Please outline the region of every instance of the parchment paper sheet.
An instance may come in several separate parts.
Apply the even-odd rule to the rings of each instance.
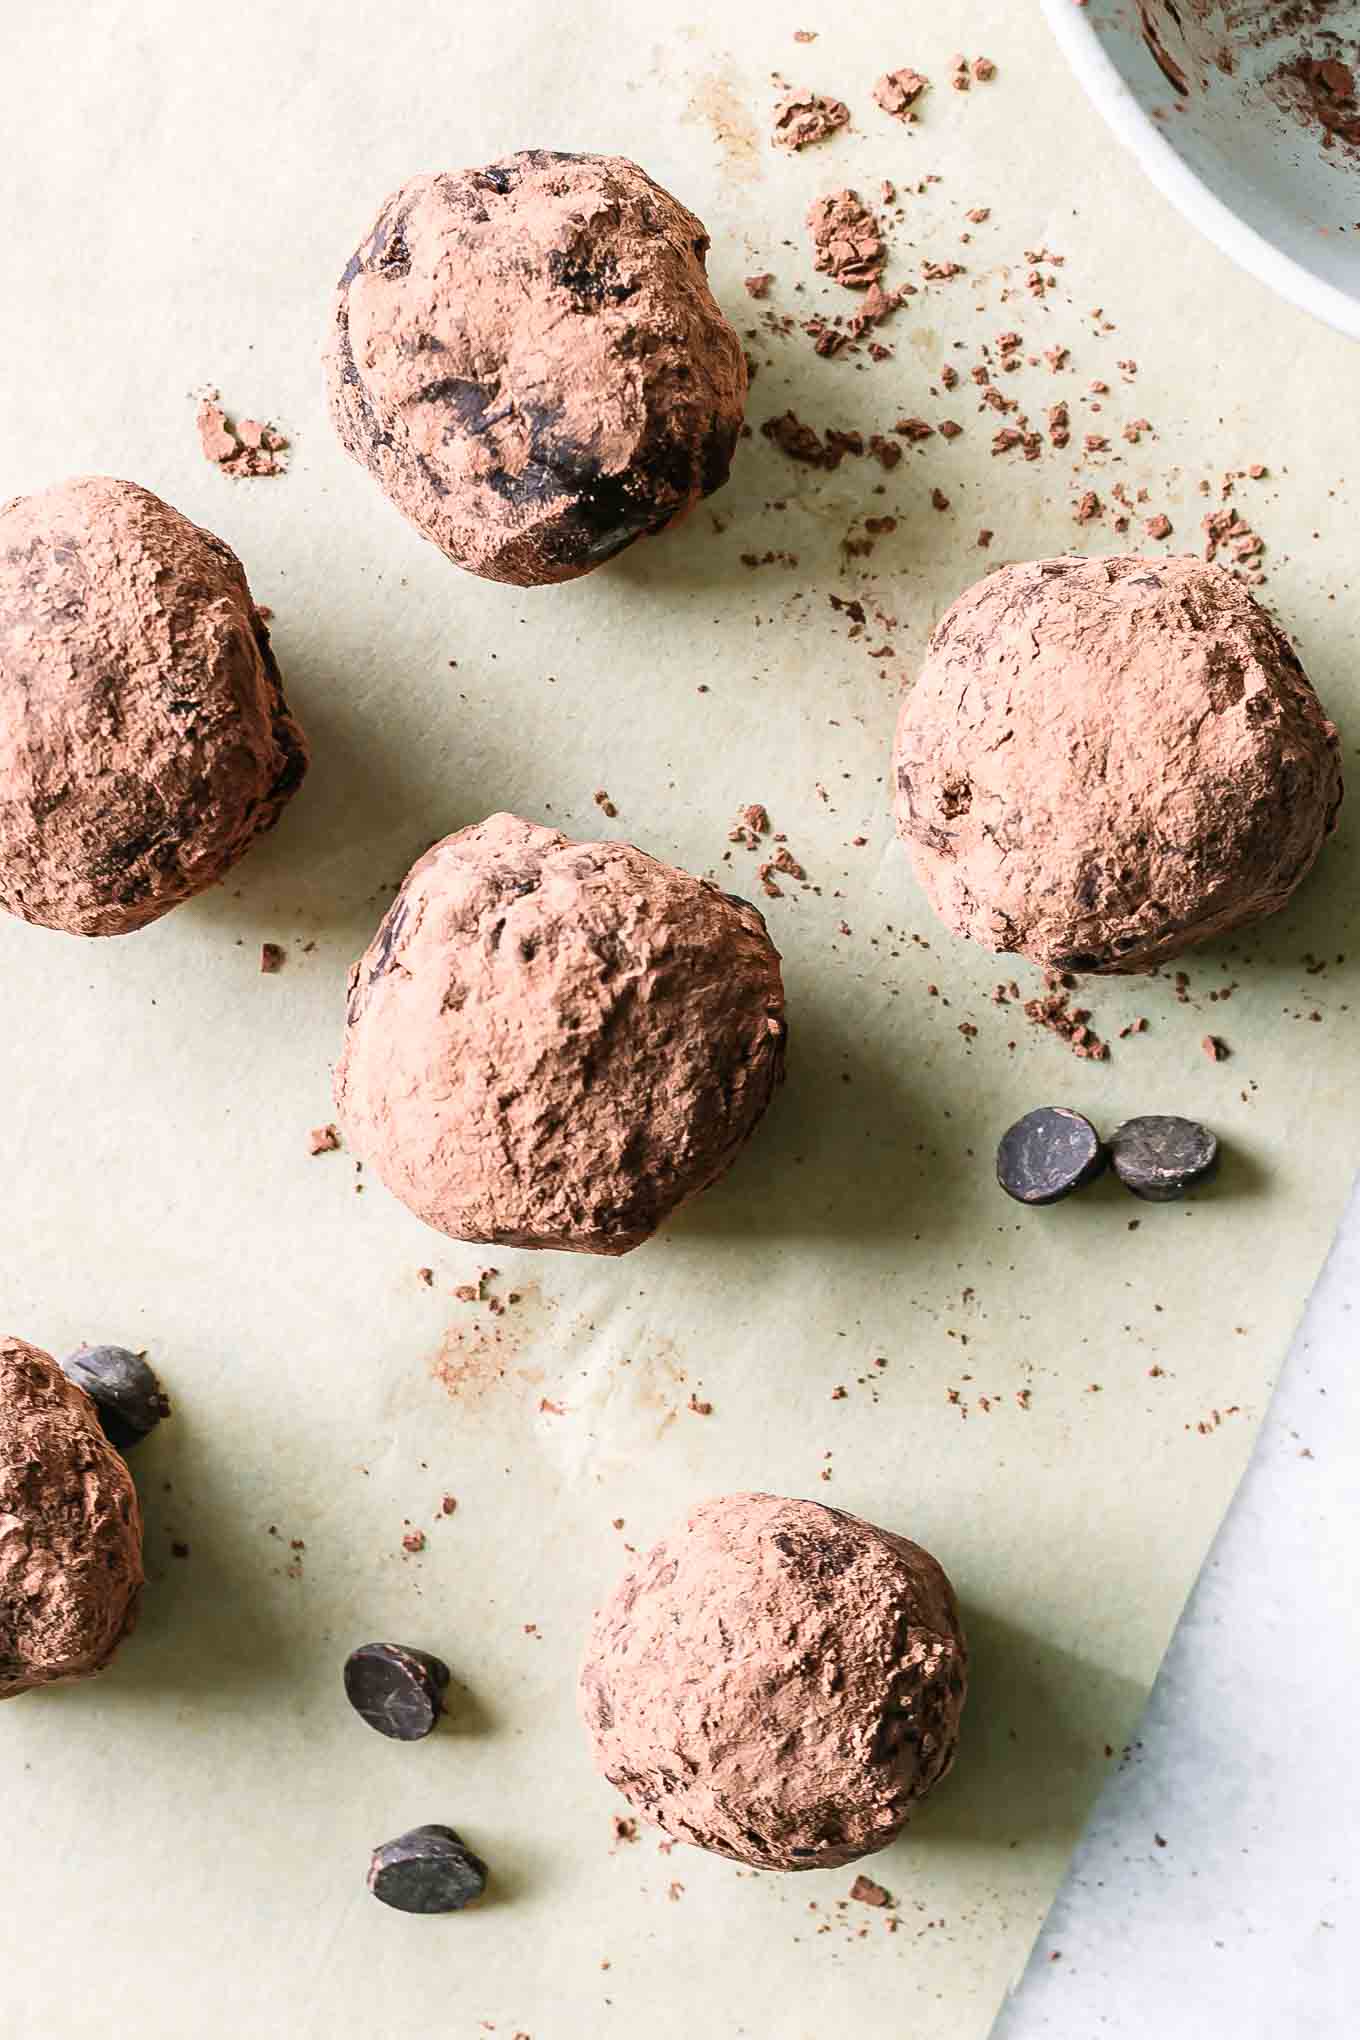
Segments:
[[[1073,523],[1076,495],[1122,478],[1199,548],[1200,477],[1265,463],[1236,499],[1271,541],[1269,587],[1353,753],[1354,355],[1228,269],[1136,179],[1023,6],[599,5],[50,4],[6,16],[0,92],[0,493],[95,469],[139,479],[227,538],[245,559],[316,758],[303,796],[227,886],[130,940],[84,944],[7,921],[0,931],[4,1327],[60,1353],[84,1337],[148,1347],[176,1413],[139,1456],[151,1576],[141,1630],[107,1678],[0,1712],[0,1795],[10,1861],[0,1919],[0,2012],[14,2036],[437,2033],[971,2040],[1023,1960],[1096,1784],[1125,1741],[1251,1438],[1355,1161],[1356,834],[1352,812],[1297,906],[1253,943],[1191,959],[1188,1006],[1165,979],[1087,988],[1113,1060],[1085,1064],[988,994],[1013,972],[934,926],[890,834],[884,778],[896,693],[941,606],[997,559],[1121,544],[1109,521]],[[539,144],[633,154],[708,221],[716,290],[743,329],[758,325],[741,277],[774,270],[776,311],[854,309],[812,272],[801,221],[814,194],[891,177],[909,191],[890,281],[952,257],[968,274],[919,293],[888,330],[892,362],[819,361],[805,337],[758,342],[751,412],[884,431],[904,412],[961,419],[963,439],[821,476],[752,437],[730,488],[679,531],[571,587],[525,594],[459,576],[339,452],[321,406],[318,357],[333,282],[384,195],[407,175]],[[762,800],[816,887],[763,902],[787,963],[791,1081],[740,1167],[650,1246],[619,1264],[463,1249],[423,1230],[343,1153],[308,1157],[307,1129],[326,1120],[346,972],[410,860],[438,835],[505,806],[587,836],[608,830],[753,894],[752,860],[726,834],[742,803]],[[586,1614],[626,1560],[704,1495],[746,1486],[813,1495],[913,1535],[943,1559],[965,1600],[976,1659],[959,1765],[903,1842],[867,1867],[897,1895],[896,1926],[846,1898],[852,1874],[751,1875],[655,1839],[611,1847],[612,1794],[592,1775],[574,1715],[573,1670]],[[1190,1207],[1142,1208],[1108,1183],[1057,1212],[1023,1215],[990,1179],[994,1139],[1015,1114],[1070,1101],[1109,1126],[1131,1110],[1184,1110],[1216,1125],[1230,1155],[1219,1185]],[[440,1650],[462,1681],[446,1732],[411,1750],[370,1735],[342,1702],[342,1655],[375,1636]],[[425,1819],[454,1822],[494,1867],[488,1903],[451,1922],[398,1918],[363,1891],[369,1848]],[[966,369],[1002,329],[1073,350],[1070,371],[999,377],[1032,413],[1069,398],[1075,449],[1030,465],[996,457]],[[189,393],[207,384],[294,437],[286,478],[231,483],[198,456]],[[854,130],[790,160],[766,141],[774,71],[850,102]],[[911,130],[871,104],[877,74],[910,63],[936,80]],[[994,58],[997,80],[958,95],[946,83],[955,50]],[[1070,473],[1084,431],[1107,431],[1122,463]],[[1025,249],[1064,254],[1053,290],[1030,297]],[[842,550],[865,514],[899,519],[869,557]],[[451,1294],[493,1261],[502,1315]],[[895,616],[854,639],[828,592]],[[1077,403],[1093,378],[1113,386],[1101,421]],[[950,400],[929,393],[947,357],[965,374]],[[261,940],[288,946],[280,976],[258,973]],[[1141,414],[1159,435],[1128,447],[1119,425]]]

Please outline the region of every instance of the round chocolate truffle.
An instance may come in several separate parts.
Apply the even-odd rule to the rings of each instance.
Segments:
[[[1284,635],[1231,573],[1193,557],[1052,558],[1003,568],[966,591],[941,619],[900,716],[894,761],[897,823],[925,892],[947,926],[997,952],[1017,952],[1054,969],[1112,973],[1144,970],[1282,908],[1310,868],[1334,823],[1342,792],[1338,737]]]
[[[94,1405],[49,1355],[15,1338],[0,1338],[0,1700],[45,1684],[88,1677],[102,1670],[134,1623],[143,1579],[141,1512],[125,1462],[105,1438]]]
[[[228,547],[145,489],[117,479],[90,475],[8,503],[0,511],[0,905],[27,921],[82,935],[118,935],[140,928],[220,879],[279,815],[307,769],[306,742],[287,708],[268,636],[238,560]]]
[[[482,168],[415,177],[389,198],[340,279],[327,355],[330,405],[344,448],[373,473],[395,505],[456,564],[487,578],[526,586],[565,581],[588,572],[646,533],[654,533],[725,482],[743,417],[748,375],[742,345],[712,297],[704,266],[710,239],[700,221],[628,159],[531,150]]]
[[[966,1688],[966,1650],[953,1589],[934,1557],[906,1539],[819,1503],[740,1493],[706,1502],[635,1565],[595,1617],[580,1676],[579,1703],[599,1770],[639,1811],[675,1837],[759,1868],[828,1868],[885,1847],[953,1761]]]
[[[676,1207],[724,1172],[752,1132],[783,1072],[785,1029],[779,958],[758,911],[622,842],[579,843],[506,813],[438,842],[414,865],[370,946],[351,972],[347,1030],[336,1074],[336,1096],[347,1144],[422,1220],[453,1237],[477,1242],[619,1255],[644,1242]]]

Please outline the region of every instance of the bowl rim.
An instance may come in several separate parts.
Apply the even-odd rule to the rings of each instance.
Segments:
[[[1051,29],[1076,76],[1119,140],[1137,157],[1145,173],[1181,214],[1242,268],[1291,303],[1352,338],[1360,338],[1360,301],[1286,254],[1232,211],[1183,159],[1159,127],[1144,110],[1104,46],[1096,20],[1074,0],[1040,0]]]

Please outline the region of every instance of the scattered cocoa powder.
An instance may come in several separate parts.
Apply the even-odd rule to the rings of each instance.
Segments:
[[[1275,100],[1297,116],[1305,126],[1315,124],[1321,129],[1324,148],[1332,148],[1338,141],[1352,149],[1360,148],[1360,106],[1357,102],[1354,70],[1334,49],[1319,57],[1307,51],[1282,61],[1268,82]]]
[[[1072,1007],[1070,995],[1077,982],[1069,973],[1044,973],[1044,993],[1024,1002],[1023,1011],[1030,1022],[1051,1032],[1068,1044],[1074,1054],[1082,1059],[1108,1061],[1110,1049],[1090,1027],[1091,1013],[1087,1008]]]

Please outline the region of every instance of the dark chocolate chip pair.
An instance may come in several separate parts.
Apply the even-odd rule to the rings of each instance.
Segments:
[[[1035,1207],[1055,1203],[1094,1180],[1110,1165],[1127,1190],[1147,1201],[1174,1201],[1210,1178],[1218,1163],[1218,1141],[1212,1130],[1174,1115],[1139,1115],[1120,1124],[1106,1145],[1086,1117],[1065,1107],[1042,1107],[1028,1113],[1009,1128],[999,1142],[996,1167],[999,1186],[1018,1201]]]
[[[467,1848],[453,1828],[429,1823],[411,1830],[373,1850],[367,1881],[370,1890],[383,1903],[395,1909],[418,1914],[450,1913],[461,1909],[481,1897],[487,1882],[487,1865]],[[352,1651],[344,1666],[345,1693],[359,1716],[382,1735],[409,1743],[427,1737],[438,1723],[451,1674],[446,1664],[429,1653],[407,1646],[371,1643]]]

